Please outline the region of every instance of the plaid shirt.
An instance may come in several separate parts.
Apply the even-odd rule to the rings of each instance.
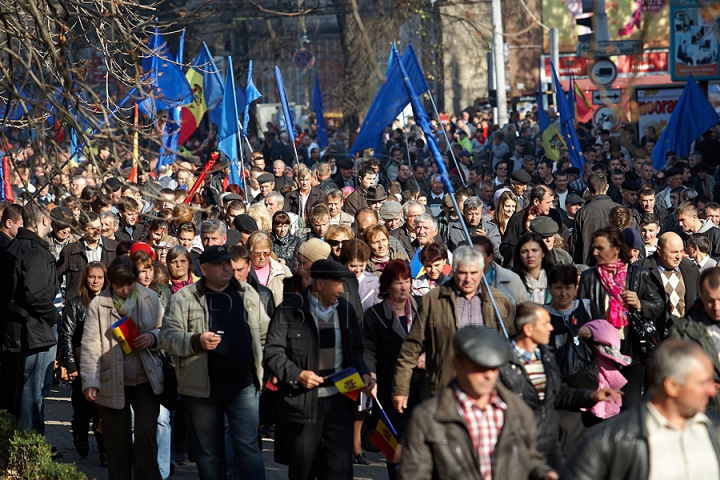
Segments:
[[[496,390],[492,393],[488,403],[483,410],[478,407],[476,401],[460,390],[457,384],[453,384],[454,393],[456,398],[458,411],[464,419],[473,442],[474,447],[478,454],[480,475],[483,480],[492,480],[496,462],[495,448],[499,438],[504,422],[505,412],[508,407],[500,398]]]
[[[515,354],[526,364],[530,362],[541,358],[541,353],[539,347],[533,352],[529,352],[517,346],[516,341],[512,339],[511,344]]]

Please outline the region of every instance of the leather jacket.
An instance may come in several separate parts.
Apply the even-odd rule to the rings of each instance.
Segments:
[[[67,302],[63,310],[59,333],[59,347],[65,367],[70,374],[78,371],[79,362],[79,358],[76,358],[76,349],[79,349],[81,345],[87,310],[80,297],[76,296]]]
[[[273,233],[271,236],[273,243],[273,251],[278,258],[279,259],[283,259],[290,270],[294,271],[297,265],[297,259],[296,261],[295,251],[298,245],[299,237],[296,236],[289,233],[283,237],[279,237]]]
[[[641,313],[643,318],[654,322],[659,333],[664,331],[663,318],[664,320],[665,300],[658,292],[664,292],[664,288],[655,285],[653,277],[647,268],[632,264],[630,264],[627,276],[628,282],[635,274],[635,285],[626,285],[627,289],[636,292],[642,305]],[[602,284],[596,266],[582,272],[577,295],[578,299],[590,299],[602,319],[607,319],[606,304],[608,293]],[[637,356],[633,350],[632,342],[627,342],[623,340],[622,351],[636,360]]]
[[[648,480],[650,467],[649,462],[648,435],[646,421],[649,412],[646,401],[641,403],[593,428],[583,438],[560,473],[560,479],[585,480]],[[717,445],[720,432],[716,418],[709,415],[711,422],[708,426],[710,438],[718,458],[720,458],[720,450]]]

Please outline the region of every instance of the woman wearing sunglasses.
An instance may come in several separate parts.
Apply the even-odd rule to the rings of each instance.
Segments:
[[[259,284],[267,287],[272,291],[276,307],[279,306],[283,299],[283,280],[292,276],[292,274],[288,267],[282,264],[278,261],[273,253],[273,243],[269,235],[262,231],[252,233],[246,242],[246,246],[251,255],[252,261],[252,269],[251,274],[257,278]]]
[[[350,227],[346,225],[331,225],[329,228],[324,238],[325,242],[331,247],[331,258],[339,262],[344,243],[355,237]]]

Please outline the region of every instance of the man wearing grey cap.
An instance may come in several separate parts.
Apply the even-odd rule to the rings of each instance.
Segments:
[[[543,241],[553,257],[555,264],[561,265],[559,264],[568,265],[573,264],[573,260],[568,252],[561,248],[555,248],[554,243],[555,239],[555,235],[559,233],[558,225],[549,217],[540,216],[534,219],[530,223],[530,230],[542,237]]]
[[[482,327],[467,327],[458,331],[452,338],[453,355],[452,362],[456,377],[436,395],[415,408],[403,445],[403,455],[399,478],[406,480],[432,480],[444,478],[451,472],[454,478],[507,480],[524,479],[558,480],[558,475],[546,463],[543,456],[536,450],[536,426],[532,412],[519,397],[512,394],[498,382],[499,370],[510,358],[509,344],[496,332]]]

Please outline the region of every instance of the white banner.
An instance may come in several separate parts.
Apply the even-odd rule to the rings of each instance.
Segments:
[[[661,89],[636,89],[638,107],[640,111],[639,122],[639,139],[641,140],[644,136],[644,129],[649,126],[655,128],[657,137],[659,138],[668,121],[682,93],[683,88],[665,88]]]

